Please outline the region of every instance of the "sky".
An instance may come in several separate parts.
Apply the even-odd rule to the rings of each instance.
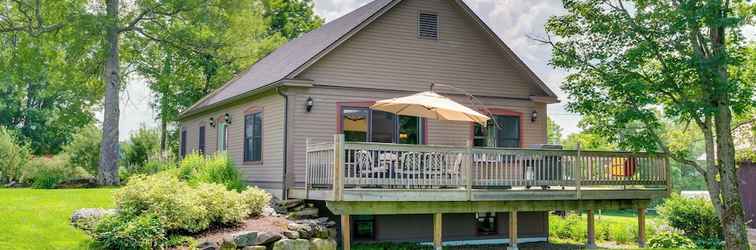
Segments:
[[[567,73],[563,71],[557,70],[548,65],[551,55],[550,48],[531,39],[530,37],[541,37],[545,34],[544,25],[549,16],[564,14],[565,10],[561,6],[561,0],[464,0],[515,53],[558,95],[561,103],[548,105],[548,114],[557,124],[563,128],[563,135],[579,132],[580,128],[577,125],[580,119],[578,114],[570,113],[565,110],[566,96],[559,86]],[[156,127],[155,115],[150,107],[151,93],[142,81],[136,80],[130,82],[122,98],[121,109],[120,140],[126,139],[130,133],[135,131],[141,126]],[[339,17],[371,1],[372,0],[314,0],[316,13],[325,18],[327,22]],[[748,27],[747,33],[756,37],[756,31],[755,27]]]

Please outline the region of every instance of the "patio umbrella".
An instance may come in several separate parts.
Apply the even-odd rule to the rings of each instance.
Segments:
[[[484,126],[490,118],[474,110],[452,100],[447,97],[438,94],[432,91],[428,91],[408,96],[378,101],[370,108],[378,110],[389,112],[401,115],[422,117],[426,118],[439,120],[460,121],[476,122]]]

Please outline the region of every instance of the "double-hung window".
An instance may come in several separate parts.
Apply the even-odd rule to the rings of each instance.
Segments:
[[[180,158],[182,158],[186,155],[187,147],[187,131],[184,129],[181,130],[180,141],[180,147],[179,154]]]
[[[216,126],[218,127],[218,131],[217,135],[218,135],[217,151],[225,151],[227,148],[227,124],[225,123],[220,123]]]
[[[422,144],[422,119],[412,116],[398,116],[392,113],[360,107],[344,107],[342,110],[341,125],[346,141],[365,142],[395,143],[404,144]]]
[[[261,161],[262,151],[262,112],[256,112],[245,115],[244,144],[244,161],[248,162],[252,162]]]
[[[518,116],[498,115],[494,115],[493,119],[488,122],[487,126],[482,126],[476,123],[473,131],[474,135],[473,140],[475,147],[507,147],[509,148],[520,147],[520,141],[521,137],[520,132],[520,119]],[[497,126],[493,123],[495,122],[499,125]]]
[[[206,145],[205,138],[205,126],[201,126],[199,127],[198,136],[199,136],[198,141],[198,150],[200,154],[204,154],[205,152],[205,143]]]

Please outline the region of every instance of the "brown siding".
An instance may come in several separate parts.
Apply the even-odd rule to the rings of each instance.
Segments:
[[[331,141],[337,132],[338,102],[354,102],[371,101],[408,95],[412,92],[367,89],[347,88],[316,87],[314,88],[299,88],[290,90],[289,109],[291,113],[290,122],[290,148],[289,158],[291,162],[290,175],[297,187],[303,185],[305,174],[305,146],[307,138],[311,138],[313,142]],[[523,120],[523,137],[525,145],[545,143],[546,139],[546,115],[545,105],[525,100],[519,100],[496,98],[482,98],[481,101],[489,108],[496,108],[512,110],[518,112],[525,113]],[[439,145],[455,145],[464,146],[471,135],[471,123],[428,120],[428,143]],[[304,104],[308,97],[312,97],[314,101],[314,107],[310,113],[305,111]],[[534,109],[538,112],[540,118],[534,123],[530,121],[530,114]],[[458,101],[464,104],[470,104],[466,98],[458,98]]]
[[[223,108],[193,116],[181,122],[182,129],[187,129],[187,153],[198,149],[198,133],[200,124],[205,124],[206,130],[206,152],[210,154],[218,151],[217,142],[218,128],[209,126],[209,117],[215,117],[216,123],[222,121],[223,114],[230,113],[232,120],[228,128],[227,150],[229,155],[240,170],[245,180],[268,190],[280,198],[283,174],[283,121],[284,117],[283,104],[283,98],[273,91],[271,91],[227,106]],[[252,108],[261,109],[263,118],[262,163],[244,163],[243,156],[244,116],[246,111]]]
[[[742,203],[743,205],[746,218],[746,221],[750,221],[749,226],[756,229],[756,163],[748,162],[739,163],[738,174],[740,185],[739,187],[742,199]]]
[[[421,214],[417,215],[380,215],[376,216],[376,241],[390,241],[399,242],[422,241],[430,241],[432,238],[433,228],[432,215],[428,214]],[[443,214],[443,241],[469,240],[492,239],[508,239],[508,213],[497,213],[497,223],[498,233],[495,235],[481,236],[477,235],[477,229],[474,214]],[[547,212],[520,212],[518,223],[518,237],[547,237],[548,233],[547,219],[548,220]]]
[[[500,47],[474,20],[467,16],[452,0],[406,0],[401,3],[356,34],[302,73],[298,78],[315,80],[317,84],[409,90],[413,91],[426,90],[431,82],[450,84],[466,90],[475,95],[519,97],[527,97],[531,95],[545,95]],[[428,11],[439,15],[439,40],[417,39],[417,18],[420,11]]]

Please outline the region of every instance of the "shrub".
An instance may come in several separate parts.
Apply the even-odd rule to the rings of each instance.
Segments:
[[[1,126],[0,127],[0,183],[7,183],[13,181],[19,181],[22,177],[22,172],[29,160],[30,154],[28,147],[19,144],[15,137],[11,133],[10,131]]]
[[[136,176],[129,179],[128,184],[115,193],[115,197],[116,203],[122,214],[129,216],[139,216],[143,214],[156,214],[167,230],[177,230],[191,232],[197,232],[206,229],[210,223],[208,212],[205,207],[201,206],[193,189],[185,183],[179,180],[175,177],[167,174],[158,174],[150,176]]]
[[[234,191],[228,191],[224,185],[204,183],[196,188],[198,200],[201,204],[207,210],[209,219],[214,222],[217,222],[223,224],[233,224],[238,223],[248,216],[249,211],[240,194]]]
[[[119,168],[119,178],[122,180],[128,180],[131,176],[138,175],[150,175],[169,170],[177,168],[177,167],[173,160],[169,157],[161,159],[160,157],[155,156],[142,166],[133,165],[125,166]]]
[[[653,236],[649,240],[649,248],[659,248],[672,249],[670,248],[686,249],[697,248],[693,241],[675,232],[662,232]]]
[[[197,186],[201,183],[215,183],[225,185],[228,189],[241,190],[244,188],[239,172],[232,162],[226,154],[216,154],[207,158],[197,153],[186,156],[181,162],[178,172],[179,178],[187,181],[193,186]]]
[[[151,157],[159,155],[160,145],[159,131],[156,129],[151,129],[142,127],[135,133],[131,134],[127,143],[122,144],[122,149],[121,166],[144,166],[147,164]]]
[[[671,226],[682,231],[684,235],[698,244],[700,242],[706,244],[705,242],[710,241],[718,242],[722,240],[721,227],[720,222],[712,204],[708,200],[700,199],[685,198],[674,194],[671,198],[667,199],[663,205],[658,210],[662,218]]]
[[[96,126],[91,125],[82,128],[73,136],[72,141],[68,144],[63,146],[63,151],[68,157],[68,163],[75,167],[80,167],[86,170],[91,175],[96,175],[99,164],[100,158],[101,129]]]
[[[166,242],[166,233],[158,215],[147,213],[133,218],[128,216],[120,215],[114,215],[103,218],[97,225],[93,233],[94,244],[96,248],[109,249],[161,249]]]
[[[550,220],[549,227],[550,225],[549,233],[551,237],[562,239],[569,239],[575,241],[585,241],[587,232],[587,227],[580,217],[572,213],[563,219],[555,220]]]
[[[68,155],[60,154],[52,157],[41,157],[33,158],[23,172],[23,181],[32,185],[32,187],[46,189],[56,188],[61,182],[69,180],[82,178],[91,177],[87,171],[80,167],[76,167],[69,165]]]
[[[267,192],[263,190],[256,187],[251,187],[241,193],[241,197],[248,211],[249,215],[258,215],[262,213],[263,208],[267,206],[271,199],[271,195]]]

